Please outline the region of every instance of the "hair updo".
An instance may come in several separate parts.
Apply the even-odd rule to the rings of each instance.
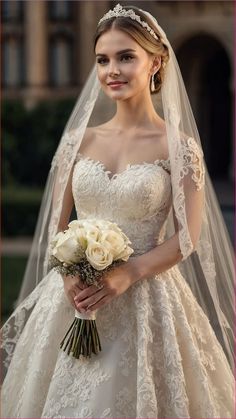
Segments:
[[[164,79],[164,68],[167,63],[169,59],[169,53],[168,48],[163,42],[158,32],[150,19],[142,12],[138,8],[134,6],[123,6],[123,9],[127,10],[132,9],[136,14],[140,16],[141,20],[146,21],[150,27],[154,30],[158,37],[156,40],[141,24],[134,20],[130,18],[126,17],[113,17],[101,22],[96,31],[94,37],[94,51],[96,46],[97,42],[101,35],[113,28],[118,29],[124,32],[131,36],[141,47],[151,54],[156,55],[161,57],[161,65],[159,70],[155,73],[154,78],[155,90],[150,93],[157,93],[161,89],[162,83]]]

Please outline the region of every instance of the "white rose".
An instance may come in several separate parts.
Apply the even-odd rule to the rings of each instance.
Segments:
[[[106,247],[109,247],[110,245],[110,252],[112,253],[114,261],[115,259],[116,261],[117,255],[118,255],[124,250],[125,246],[125,242],[121,234],[116,232],[112,230],[106,230],[108,231],[104,231],[101,235],[100,243],[102,243],[106,245]]]
[[[57,244],[58,240],[64,236],[64,232],[58,232],[51,241],[51,243],[50,243],[52,248]]]
[[[120,260],[127,261],[132,253],[134,253],[134,251],[131,247],[127,246],[126,247],[119,255],[117,255],[116,259],[113,260]]]
[[[79,262],[81,258],[81,255],[79,247],[77,240],[75,236],[71,231],[68,230],[64,233],[61,234],[59,238],[53,249],[52,253],[56,258],[62,262],[67,262],[65,263],[71,264]]]
[[[64,233],[62,232],[60,232],[56,234],[51,240],[49,244],[49,250],[50,254],[53,254],[53,250],[57,243],[59,239],[63,236],[64,236]]]
[[[69,228],[74,231],[75,230],[77,230],[79,228],[83,228],[83,220],[75,220],[71,221],[68,225]]]
[[[83,219],[79,220],[75,220],[70,223],[68,225],[71,231],[73,231],[73,232],[82,248],[85,250],[87,247],[89,241],[92,240],[97,241],[99,237],[100,233],[99,229],[94,225],[93,219]]]
[[[86,237],[89,243],[90,240],[95,241],[99,241],[100,236],[101,234],[101,230],[99,222],[98,224],[96,219],[90,218],[92,219],[87,219],[83,220],[83,227],[86,233]]]
[[[73,231],[75,236],[77,240],[77,241],[83,250],[86,250],[87,246],[88,243],[86,230],[82,227],[78,228]]]
[[[94,241],[94,242],[91,241],[88,245],[87,249],[86,249],[85,253],[89,262],[95,269],[99,271],[104,269],[110,265],[113,261],[112,253],[111,253],[109,248],[108,248],[103,244]]]
[[[93,222],[94,227],[98,228],[101,231],[105,230],[105,228],[106,230],[108,226],[108,222],[106,220],[98,219],[94,219]]]
[[[119,233],[123,233],[122,232],[121,228],[116,224],[118,223],[110,222],[110,227],[109,225],[110,229],[111,229]]]
[[[111,223],[110,229],[111,229],[116,232],[122,236],[126,244],[131,244],[131,242],[127,236],[116,223]]]
[[[98,241],[100,237],[100,232],[98,228],[94,226],[90,225],[91,226],[87,226],[86,231],[86,237],[88,241],[88,243],[91,241]]]

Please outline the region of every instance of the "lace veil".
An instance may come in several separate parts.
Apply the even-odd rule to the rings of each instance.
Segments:
[[[230,242],[205,164],[199,135],[177,61],[173,50],[163,30],[153,16],[146,12],[140,10],[146,18],[148,23],[160,37],[169,50],[169,60],[165,68],[165,76],[160,92],[157,96],[155,105],[158,113],[163,116],[166,126],[170,162],[173,203],[169,216],[166,222],[167,231],[166,238],[171,236],[177,223],[180,248],[183,258],[179,265],[183,275],[188,282],[199,303],[207,315],[224,350],[230,364],[233,370],[234,356],[234,277],[233,254]],[[41,206],[31,251],[28,261],[18,303],[22,302],[26,296],[30,293],[48,272],[48,252],[50,239],[60,228],[60,223],[65,208],[66,196],[71,180],[75,160],[87,126],[93,126],[108,120],[114,110],[109,99],[102,93],[96,73],[96,66],[94,66],[78,99],[66,126],[52,162]],[[200,237],[197,237],[199,218],[198,212],[202,202],[201,225]]]

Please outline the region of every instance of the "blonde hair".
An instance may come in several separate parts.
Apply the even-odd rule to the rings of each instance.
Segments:
[[[113,28],[118,29],[126,33],[132,37],[139,45],[149,53],[157,56],[161,57],[161,64],[160,69],[156,72],[154,76],[154,80],[155,90],[150,93],[157,93],[161,88],[164,78],[165,73],[164,68],[167,63],[169,59],[169,53],[168,48],[161,39],[160,35],[157,31],[152,22],[149,18],[136,7],[132,6],[123,6],[124,9],[132,9],[140,16],[142,20],[147,22],[149,26],[153,29],[158,36],[158,39],[156,39],[141,25],[136,21],[126,17],[113,17],[102,22],[97,28],[96,32],[94,36],[94,51],[96,46],[97,42],[101,35]]]

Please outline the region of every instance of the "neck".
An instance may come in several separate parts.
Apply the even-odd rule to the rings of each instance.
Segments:
[[[117,101],[117,111],[113,119],[113,123],[116,125],[117,129],[123,130],[127,130],[137,128],[149,128],[156,124],[161,122],[161,118],[157,114],[154,108],[149,91],[146,92],[131,98],[124,101]]]

